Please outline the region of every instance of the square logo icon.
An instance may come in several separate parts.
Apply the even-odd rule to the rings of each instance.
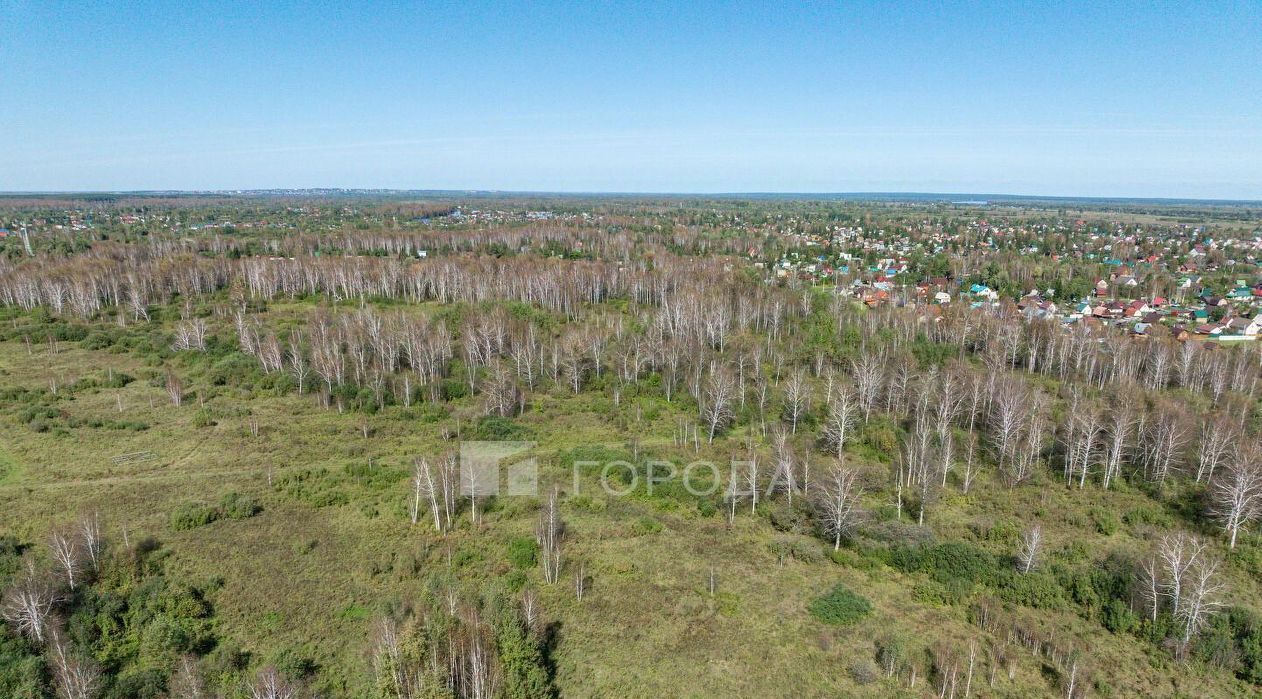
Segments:
[[[463,496],[482,497],[495,495],[520,496],[536,496],[538,488],[538,467],[536,458],[513,459],[514,457],[533,450],[538,443],[529,441],[465,441],[460,443],[460,491]]]

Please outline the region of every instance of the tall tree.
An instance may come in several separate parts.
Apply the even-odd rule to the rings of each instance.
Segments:
[[[832,467],[829,475],[822,487],[818,489],[817,507],[822,516],[822,529],[833,537],[834,550],[838,550],[843,537],[849,536],[860,521],[862,514],[859,503],[863,488],[859,485],[856,473],[839,461]]]
[[[1262,462],[1256,449],[1241,448],[1224,471],[1211,485],[1211,514],[1220,521],[1228,536],[1230,548],[1235,548],[1239,532],[1262,515]]]

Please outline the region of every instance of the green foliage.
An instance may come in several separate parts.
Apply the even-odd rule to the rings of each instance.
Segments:
[[[241,388],[249,388],[254,386],[262,376],[262,372],[257,362],[252,358],[242,353],[234,351],[214,362],[208,370],[206,377],[211,385],[220,386],[229,386]]]
[[[370,463],[352,463],[343,466],[344,476],[343,481],[349,481],[355,485],[371,491],[381,491],[406,478],[408,474],[401,469]]]
[[[448,379],[441,382],[441,391],[443,399],[447,401],[457,400],[468,396],[468,386],[464,381],[452,379]]]
[[[217,643],[214,631],[214,611],[203,589],[175,580],[164,572],[161,558],[153,544],[146,543],[116,559],[109,559],[96,582],[81,589],[71,603],[66,635],[76,648],[89,648],[104,672],[103,697],[159,697],[164,695],[168,678],[180,657],[186,655],[200,656],[210,651]]]
[[[255,515],[262,509],[253,498],[230,491],[221,498],[219,505],[220,512],[225,519],[245,519]]]
[[[193,421],[193,427],[200,429],[214,426],[218,423],[214,418],[212,411],[205,408],[201,408],[194,414]]]
[[[170,515],[170,527],[177,531],[189,530],[209,524],[218,519],[220,515],[218,509],[202,501],[185,502],[178,506]]]
[[[872,609],[871,602],[851,591],[840,582],[826,594],[812,600],[808,607],[809,612],[818,620],[824,623],[837,626],[847,626],[857,622],[868,615]]]
[[[1119,520],[1116,514],[1113,510],[1101,507],[1092,507],[1090,513],[1098,533],[1107,536],[1111,536],[1117,532],[1120,525]]]
[[[1211,617],[1206,630],[1197,640],[1193,650],[1197,657],[1209,664],[1231,671],[1239,678],[1257,685],[1262,685],[1262,617],[1248,608],[1232,607],[1218,615]]]
[[[204,526],[221,519],[230,519],[235,520],[249,518],[260,512],[261,508],[253,498],[230,491],[222,497],[218,505],[211,505],[203,501],[194,501],[182,503],[170,514],[170,527],[177,531],[189,530]]]
[[[1132,527],[1143,525],[1149,525],[1162,528],[1169,528],[1174,523],[1168,514],[1154,506],[1139,506],[1129,510],[1123,514],[1122,520],[1128,525]]]
[[[489,415],[481,418],[471,430],[466,438],[470,439],[490,441],[519,441],[528,439],[533,433],[529,427],[516,422],[510,418]]]
[[[134,377],[122,372],[113,372],[109,377],[102,385],[103,387],[116,389],[125,387],[134,381]]]
[[[283,677],[291,681],[301,681],[314,675],[319,670],[319,665],[311,655],[311,651],[302,647],[286,646],[277,653],[272,663]]]
[[[531,537],[516,537],[509,542],[507,555],[509,562],[520,569],[529,569],[536,565],[539,548],[537,541]]]
[[[875,641],[876,651],[875,655],[877,661],[882,667],[894,672],[899,672],[906,666],[909,654],[906,641],[898,635],[891,633],[885,633]]]
[[[918,338],[911,346],[911,351],[918,363],[923,369],[932,366],[941,366],[949,359],[959,355],[960,349],[957,345],[931,342],[923,338]]]
[[[1068,606],[1063,589],[1056,577],[1044,571],[1034,571],[1023,574],[1005,570],[1003,583],[997,586],[1000,597],[1007,601],[1039,609],[1064,609]]]
[[[1090,552],[1086,543],[1080,540],[1075,540],[1069,542],[1059,554],[1060,558],[1070,563],[1075,563],[1087,560],[1090,556]]]
[[[1103,607],[1100,614],[1101,624],[1110,631],[1116,634],[1124,634],[1135,628],[1139,622],[1136,616],[1131,610],[1130,606],[1120,599],[1111,599]]]
[[[709,499],[700,499],[697,503],[697,509],[699,514],[704,517],[712,517],[716,515],[718,511],[718,505],[713,501]]]
[[[1016,542],[1020,533],[1018,528],[1015,523],[1008,521],[995,522],[992,526],[984,528],[980,536],[986,541],[1006,545],[1010,545]]]
[[[0,535],[0,588],[6,587],[11,579],[21,569],[21,557],[26,547],[16,538],[10,535]]]
[[[772,506],[769,511],[769,518],[773,527],[779,531],[800,534],[806,534],[812,531],[814,525],[807,513],[800,507],[783,503]]]
[[[773,554],[777,557],[778,561],[782,563],[789,559],[793,559],[805,563],[813,564],[822,562],[826,559],[821,546],[817,540],[805,537],[782,536],[775,539],[768,545]]]
[[[922,603],[935,606],[947,606],[959,604],[966,600],[971,588],[958,581],[953,581],[949,583],[944,583],[931,579],[917,581],[912,588],[912,597]]]
[[[897,427],[885,416],[877,416],[859,429],[859,438],[852,448],[861,456],[882,463],[889,463],[899,451],[899,440]]]
[[[600,477],[606,464],[617,462],[632,463],[631,453],[597,444],[584,444],[562,452],[557,455],[557,463],[565,473],[572,474],[578,465],[581,473]],[[620,465],[609,469],[608,476],[611,483],[620,483],[628,486],[641,475],[631,469],[635,468]]]
[[[595,498],[582,494],[570,497],[567,504],[574,508],[592,513],[599,513],[603,512],[607,509],[608,505],[607,501],[603,498]]]
[[[0,623],[0,696],[16,699],[42,699],[52,696],[49,686],[48,670],[37,648],[24,639],[10,634],[6,628]]]
[[[665,528],[659,521],[651,517],[643,516],[636,520],[632,527],[633,534],[638,536],[659,533]]]
[[[913,548],[903,547],[892,549],[889,554],[889,561],[892,566],[906,572],[924,572],[932,579],[948,587],[956,587],[967,590],[977,583],[992,579],[999,567],[994,556],[970,544],[962,542],[946,542],[930,546]]]
[[[862,555],[852,550],[845,548],[829,551],[828,554],[829,559],[835,563],[842,566],[859,570],[872,570],[878,565],[877,561],[870,557]]]
[[[554,696],[548,671],[543,662],[543,656],[538,644],[531,637],[515,610],[505,604],[506,609],[502,614],[496,629],[496,642],[503,674],[503,686],[501,696],[505,699],[545,699]]]
[[[326,468],[304,469],[285,473],[274,480],[274,488],[289,497],[315,507],[328,507],[349,504],[352,493],[358,491],[376,492],[384,490],[407,475],[398,469],[360,464],[349,464],[337,473]]]
[[[519,592],[525,587],[528,582],[528,575],[522,570],[518,569],[514,569],[505,574],[501,579],[501,583],[506,591],[513,593]]]
[[[791,540],[790,549],[790,553],[794,559],[798,560],[805,563],[817,563],[822,562],[825,558],[821,545],[816,540],[807,538],[800,538]]]

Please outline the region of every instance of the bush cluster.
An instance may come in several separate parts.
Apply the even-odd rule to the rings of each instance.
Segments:
[[[855,623],[868,615],[872,609],[871,602],[849,590],[844,584],[838,583],[826,594],[816,598],[809,604],[808,610],[816,619],[824,623],[837,626],[846,626]]]
[[[170,514],[170,527],[177,531],[189,530],[204,526],[220,519],[243,519],[251,517],[260,512],[261,508],[253,498],[232,492],[224,495],[216,506],[202,501],[192,501],[181,504]]]

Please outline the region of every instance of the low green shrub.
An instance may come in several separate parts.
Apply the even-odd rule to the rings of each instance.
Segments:
[[[1004,600],[1038,609],[1064,609],[1068,607],[1064,589],[1053,575],[1042,571],[1035,571],[1023,574],[1006,570],[1003,581],[997,586],[1000,597]]]
[[[644,535],[657,533],[663,530],[664,526],[657,520],[647,516],[642,516],[632,526],[632,532],[636,535]]]
[[[790,553],[795,559],[805,563],[818,563],[824,561],[825,557],[820,544],[816,540],[803,538],[792,540]]]
[[[170,515],[170,527],[177,531],[189,530],[210,524],[220,517],[218,509],[202,501],[185,502],[178,506]]]
[[[1119,520],[1116,514],[1113,510],[1101,507],[1092,507],[1090,514],[1098,533],[1109,537],[1118,531],[1120,524]]]
[[[805,512],[798,508],[787,504],[776,504],[770,510],[770,520],[773,527],[780,531],[801,534],[808,533],[812,528],[812,522]]]
[[[1106,603],[1101,610],[1100,617],[1101,624],[1112,633],[1123,634],[1137,626],[1138,620],[1136,616],[1131,610],[1127,603],[1119,599],[1113,599]]]
[[[227,519],[245,519],[255,515],[262,509],[253,498],[231,492],[224,495],[220,501],[219,508],[222,516]]]
[[[512,441],[528,439],[534,432],[527,426],[520,424],[509,418],[497,416],[483,416],[470,432],[470,438],[479,440],[498,441]]]
[[[519,592],[524,588],[528,581],[527,574],[522,570],[515,569],[510,571],[500,579],[504,587],[508,592],[515,593]]]
[[[253,498],[232,492],[224,495],[216,506],[202,501],[186,502],[178,506],[170,515],[170,527],[177,531],[189,530],[204,526],[221,519],[237,520],[252,517],[262,509]]]
[[[837,626],[846,626],[855,623],[868,615],[872,610],[872,606],[869,601],[846,588],[844,584],[838,583],[826,594],[816,598],[810,602],[808,609],[812,616],[824,623]]]
[[[216,426],[217,422],[211,412],[205,408],[201,408],[194,415],[193,422],[193,426],[198,429]]]
[[[1140,506],[1129,510],[1121,517],[1128,526],[1150,525],[1163,528],[1169,528],[1174,523],[1168,514],[1154,507],[1146,506]]]
[[[538,544],[534,538],[528,537],[513,538],[509,543],[507,556],[510,563],[520,569],[526,569],[531,568],[536,564],[539,548]]]
[[[859,570],[871,570],[879,565],[879,561],[873,557],[845,548],[828,551],[828,558],[832,560],[836,564]]]

